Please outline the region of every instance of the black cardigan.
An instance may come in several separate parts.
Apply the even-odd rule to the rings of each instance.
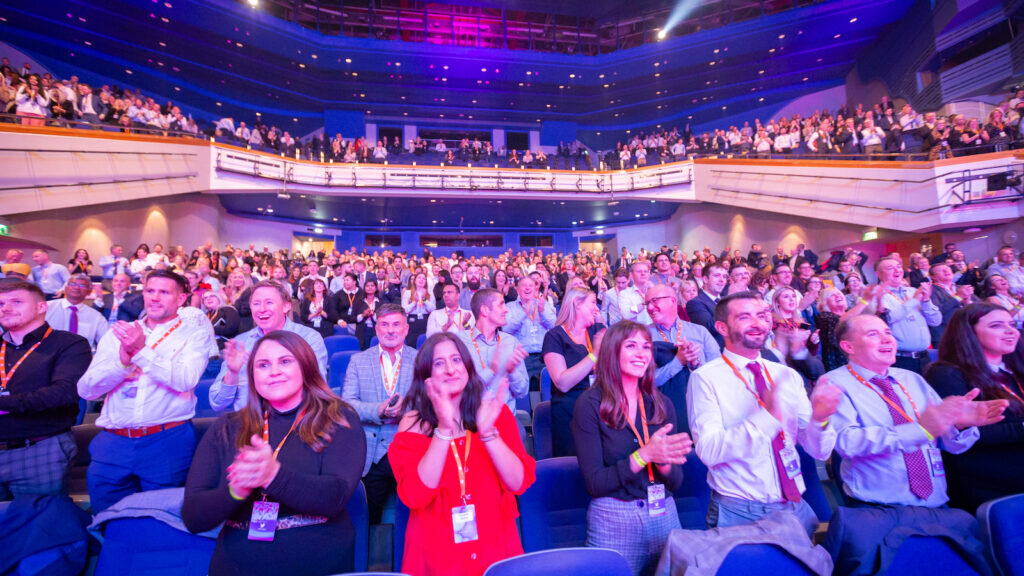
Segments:
[[[965,453],[957,455],[943,453],[951,506],[964,509],[973,514],[979,505],[991,499],[1024,492],[1024,416],[1006,411],[1004,421],[979,428],[980,437],[976,444]],[[926,374],[927,381],[943,397],[966,394],[972,387],[960,369],[952,364],[938,363],[929,367]],[[978,400],[993,399],[983,392]]]

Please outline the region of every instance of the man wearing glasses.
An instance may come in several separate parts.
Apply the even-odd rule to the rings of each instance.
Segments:
[[[47,305],[46,322],[55,329],[67,331],[83,336],[89,342],[91,349],[95,350],[100,339],[108,328],[108,323],[101,313],[85,303],[85,299],[92,291],[92,283],[88,275],[76,274],[71,276],[64,288],[64,298],[49,301]]]

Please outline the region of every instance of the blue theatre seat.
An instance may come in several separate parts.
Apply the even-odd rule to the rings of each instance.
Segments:
[[[932,576],[940,574],[962,576],[976,576],[980,574],[972,568],[960,554],[943,539],[938,537],[912,536],[905,541],[899,548],[888,569],[887,574],[903,576]],[[1019,550],[1015,553],[1020,554]]]
[[[543,367],[541,373],[541,401],[547,401],[551,400],[551,391],[552,383],[550,375],[546,367]]]
[[[207,574],[216,541],[175,529],[160,521],[152,518],[125,518],[110,521],[106,525],[104,541],[94,576],[203,576]]]
[[[539,403],[534,407],[532,428],[533,436],[534,457],[537,461],[544,459],[551,458],[553,454],[553,445],[551,427],[551,401],[544,401]]]
[[[416,348],[417,350],[421,348],[426,339],[426,334],[420,334],[417,338],[416,344]]]
[[[324,339],[328,357],[329,358],[335,353],[341,351],[350,350],[359,351],[359,340],[354,336],[345,334],[347,335],[340,335],[330,336]]]
[[[365,489],[361,481],[356,484],[355,490],[347,503],[346,508],[355,530],[354,555],[354,569],[359,572],[368,570],[369,546],[369,512]]]
[[[1000,570],[1004,576],[1024,576],[1024,533],[1020,528],[1024,523],[1024,493],[986,502],[977,510],[977,517],[985,535],[989,553],[993,562]]]
[[[348,366],[352,356],[359,352],[357,350],[345,350],[334,353],[330,356],[328,370],[328,384],[330,388],[336,391],[339,395],[344,381]]]
[[[732,549],[721,564],[716,576],[746,576],[754,574],[774,574],[790,576],[813,575],[814,573],[784,550],[776,546],[768,544],[742,544]]]
[[[485,571],[484,576],[563,576],[581,574],[588,576],[632,576],[632,571],[627,561],[617,551],[599,548],[567,548],[562,549],[533,552],[494,563]]]
[[[195,389],[195,393],[197,401],[196,406],[196,417],[211,417],[217,415],[216,411],[211,407],[209,394],[211,386],[215,382],[215,378],[209,379],[201,379],[198,383]]]
[[[393,570],[400,571],[404,552],[404,539],[410,515],[410,509],[402,502],[400,498],[395,498],[395,519],[393,535]]]
[[[817,470],[817,461],[809,455],[798,444],[797,448],[800,457],[801,471],[806,487],[803,497],[814,511],[820,522],[830,522],[833,510],[825,492]]]
[[[369,343],[369,347],[373,347],[379,345],[379,340],[377,336],[373,336],[370,341]]]
[[[683,466],[683,483],[673,494],[681,526],[684,530],[702,530],[706,528],[706,520],[711,491],[707,481],[708,468],[697,458],[695,453],[691,452]]]
[[[587,508],[591,499],[583,480],[576,457],[560,457],[537,461],[536,482],[523,494],[518,497],[523,544],[525,552],[533,552],[555,548],[570,548],[585,545],[587,526]]]
[[[516,411],[524,411],[528,415],[532,413],[531,405],[531,401],[530,394],[528,393],[521,397],[516,399]]]

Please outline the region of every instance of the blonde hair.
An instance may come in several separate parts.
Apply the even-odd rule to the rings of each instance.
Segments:
[[[588,297],[597,297],[594,293],[588,289],[584,288],[573,288],[568,290],[562,300],[561,306],[556,319],[555,326],[569,325],[570,327],[575,326],[578,306]]]

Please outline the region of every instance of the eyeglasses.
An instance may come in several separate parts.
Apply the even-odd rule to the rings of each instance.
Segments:
[[[659,301],[667,299],[672,299],[674,296],[663,296],[659,297],[656,297],[646,302],[646,306],[649,307],[656,304],[660,307],[661,305]]]

